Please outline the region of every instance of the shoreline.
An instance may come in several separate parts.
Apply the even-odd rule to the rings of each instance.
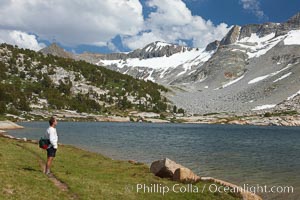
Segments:
[[[142,112],[132,111],[128,113],[113,114],[109,115],[86,113],[80,113],[70,110],[53,110],[49,111],[43,110],[35,110],[30,112],[26,116],[11,115],[7,114],[1,118],[4,119],[16,122],[41,121],[45,121],[51,116],[56,116],[58,120],[63,121],[86,122],[130,122],[161,123],[176,123],[199,124],[231,124],[244,125],[267,126],[300,126],[300,113],[289,111],[277,113],[229,113],[211,113],[199,115],[195,114],[194,115],[188,114],[161,114],[150,112]],[[0,128],[1,130],[1,123]]]
[[[231,189],[237,188],[241,188],[241,187],[227,181],[222,180],[211,177],[201,177],[200,175],[200,181],[207,182],[211,182],[219,184],[226,187],[233,188]],[[243,200],[262,200],[262,198],[256,194],[247,191],[239,190],[238,194],[242,196]],[[27,139],[26,137],[22,138],[17,138],[8,134],[5,133],[7,132],[1,132],[1,130],[0,129],[0,137],[2,137],[14,140],[31,143],[36,144],[38,144],[38,141],[36,140]],[[7,130],[20,129],[25,128],[12,122],[6,121],[7,124],[9,124],[11,128],[5,129]],[[91,152],[91,151],[78,147],[74,145],[67,145],[59,143],[61,144],[59,145],[68,146],[72,148],[73,148],[82,150],[86,152]],[[143,163],[137,162],[134,160],[119,160],[125,162],[134,163],[143,164],[149,167],[147,164]],[[94,152],[92,152],[103,156],[105,156],[100,153]],[[106,156],[104,157],[106,157],[112,160],[114,160],[113,158]],[[0,125],[0,128],[2,129],[2,127]],[[0,120],[0,124],[1,125],[1,121]]]
[[[257,115],[247,116],[222,115],[202,116],[183,116],[175,118],[167,119],[145,117],[141,119],[136,118],[132,121],[132,117],[110,116],[86,116],[82,115],[76,116],[69,116],[54,114],[58,120],[68,122],[113,122],[117,123],[122,122],[131,122],[138,123],[142,122],[147,123],[172,123],[195,124],[219,124],[242,125],[267,126],[280,126],[295,127],[300,126],[300,115],[286,116],[276,116],[266,117]],[[17,122],[25,122],[40,121],[44,121],[48,118],[44,117],[42,118],[29,120],[16,118],[12,121]],[[17,129],[20,127],[10,128],[2,128],[0,120],[0,130],[11,129]],[[4,121],[8,122],[9,120]]]
[[[181,119],[187,121],[182,123],[209,124],[224,124],[243,125],[266,126],[293,126],[295,127],[300,126],[300,115],[288,116],[276,116],[266,117],[257,115],[247,116],[220,116],[216,115],[211,117],[207,116],[189,117],[182,117]]]

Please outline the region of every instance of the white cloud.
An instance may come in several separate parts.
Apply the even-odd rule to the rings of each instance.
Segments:
[[[171,24],[175,26],[181,26],[185,25],[191,21],[193,17],[192,16],[191,12],[186,6],[184,2],[180,0],[149,0],[147,3],[149,7],[156,8],[157,10],[149,15],[148,23],[155,26],[159,26],[167,24]]]
[[[104,45],[114,37],[119,34],[133,35],[137,33],[143,24],[142,6],[138,0],[91,0],[87,1],[77,0],[53,0],[49,1],[41,0],[29,0],[31,1],[17,0],[12,1],[4,0],[0,0],[0,29],[19,30],[25,32],[33,32],[41,38],[51,41],[55,40],[60,43],[71,46],[82,44]]]
[[[184,44],[184,40],[192,41],[193,46],[198,47],[204,47],[210,42],[223,37],[228,31],[229,27],[225,24],[214,25],[210,20],[206,20],[199,16],[194,16],[182,0],[146,0],[146,5],[153,10],[145,20],[143,16],[143,7],[139,0],[89,0],[85,1],[79,0],[51,0],[47,1],[43,0],[0,0],[0,32],[2,32],[2,41],[17,44],[22,47],[27,46],[33,49],[38,49],[39,44],[35,35],[44,40],[55,41],[66,46],[73,47],[83,44],[102,46],[106,46],[114,51],[118,51],[116,46],[110,41],[116,36],[120,35],[124,46],[134,49],[142,47],[147,44],[158,40],[173,43]],[[28,35],[28,42],[24,40],[26,36],[8,36],[8,32],[13,30]],[[26,34],[27,33],[34,33],[34,35]]]
[[[114,52],[120,52],[118,48],[117,48],[113,42],[109,41],[108,43],[107,41],[107,45],[108,49],[109,49]]]
[[[142,33],[137,35],[131,36],[126,36],[122,38],[122,40],[123,44],[127,46],[128,48],[133,49],[141,48],[148,44],[152,42],[159,41],[166,42],[163,38],[159,36],[159,35],[152,32],[144,32]]]
[[[45,47],[46,45],[38,42],[36,36],[34,35],[25,33],[20,31],[0,30],[0,43],[8,43],[14,45],[16,45],[22,48],[25,48],[37,51]]]
[[[257,17],[260,19],[263,19],[268,17],[264,14],[264,13],[260,7],[260,2],[257,0],[240,0],[240,2],[245,10],[247,10],[251,12]]]
[[[220,40],[228,32],[229,28],[224,22],[216,26],[209,20],[205,20],[199,16],[193,16],[191,12],[187,7],[185,3],[181,0],[149,0],[147,3],[148,6],[155,10],[150,13],[148,18],[144,21],[144,27],[140,34],[132,36],[123,36],[123,44],[131,49],[140,48],[151,42],[157,41],[158,40],[173,43],[181,43],[182,45],[182,40],[192,40],[193,46],[198,47],[205,47],[208,43],[213,41],[217,39]]]

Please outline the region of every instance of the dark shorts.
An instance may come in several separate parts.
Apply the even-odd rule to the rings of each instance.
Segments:
[[[56,153],[57,149],[55,149],[52,147],[51,147],[47,149],[47,157],[55,157],[56,155]]]

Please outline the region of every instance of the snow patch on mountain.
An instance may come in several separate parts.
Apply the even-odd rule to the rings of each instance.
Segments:
[[[243,75],[242,76],[231,81],[223,85],[222,88],[225,88],[239,81],[245,77],[245,74]]]
[[[155,82],[155,80],[152,76],[152,75],[154,71],[153,69],[148,76],[148,77],[143,80],[149,81],[147,80],[149,80],[153,82]]]
[[[287,100],[291,100],[295,97],[300,94],[300,89],[298,92],[288,97]]]
[[[248,84],[251,84],[259,82],[269,77],[271,75],[265,75],[263,76],[262,76],[255,78],[248,82]]]
[[[266,42],[271,39],[275,37],[275,33],[272,33],[263,37],[259,37],[256,33],[252,33],[250,37],[242,38],[244,39],[239,40],[239,42],[243,42],[258,43],[258,44]]]
[[[293,65],[289,64],[287,66],[280,70],[266,75],[255,78],[248,82],[248,84],[251,84],[259,82],[269,77],[275,76],[276,75],[288,69]]]
[[[287,45],[300,45],[300,30],[293,30],[289,32],[288,32],[287,36],[284,40],[284,44]]]
[[[153,45],[152,47],[151,43],[145,50],[145,52],[158,51],[162,48],[168,46],[172,46],[171,44],[163,42],[156,42],[154,47]],[[176,45],[175,46],[176,48]]]
[[[242,49],[242,50],[238,49],[238,50],[243,51],[244,48],[246,50],[248,57],[248,59],[252,58],[259,57],[265,54],[271,49],[279,43],[285,36],[283,36],[275,37],[275,33],[271,33],[263,37],[259,37],[256,33],[252,33],[250,37],[247,37],[240,40],[235,43],[240,46]]]
[[[273,80],[274,83],[284,79],[291,75],[293,73],[291,72],[288,73],[282,76],[274,81]]]
[[[191,67],[207,61],[211,57],[214,52],[213,51],[209,52],[208,52],[203,49],[201,50],[194,49],[190,51],[184,51],[174,54],[170,56],[157,57],[145,59],[133,58],[129,58],[125,60],[100,60],[97,64],[101,65],[100,64],[108,66],[113,65],[117,66],[118,68],[122,68],[126,66],[129,67],[145,67],[155,69],[163,69],[174,68],[180,66],[184,67],[184,73],[189,70],[191,69]]]
[[[270,105],[265,105],[257,106],[253,109],[251,110],[254,111],[263,110],[273,108],[277,105],[275,104],[268,104]]]

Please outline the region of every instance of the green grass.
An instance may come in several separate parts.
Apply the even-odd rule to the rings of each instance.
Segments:
[[[211,112],[213,113],[206,113],[202,115],[205,116],[217,115],[221,113]]]
[[[56,188],[41,171],[37,158],[32,154],[25,151],[20,147],[16,145],[17,142],[8,139],[0,138],[0,199],[22,199],[26,200],[33,199],[68,199],[67,195]]]
[[[123,161],[113,160],[98,154],[86,151],[70,146],[64,145],[60,145],[57,152],[57,156],[54,161],[52,170],[56,177],[68,185],[70,190],[69,192],[61,192],[42,172],[38,163],[37,156],[38,155],[45,160],[46,156],[45,150],[39,149],[37,144],[27,143],[0,137],[0,199],[68,199],[75,193],[79,199],[129,199],[178,199],[227,200],[240,199],[231,194],[223,193],[210,193],[207,188],[202,194],[199,189],[199,193],[178,193],[170,192],[164,195],[157,193],[148,193],[136,192],[136,184],[145,184],[149,186],[152,184],[159,184],[171,188],[178,183],[169,180],[156,177],[149,171],[149,167],[141,163],[133,164]],[[205,182],[200,182],[194,185],[200,189],[204,187]],[[22,145],[31,151],[25,150],[17,145]],[[188,184],[179,184],[185,186]]]
[[[289,116],[298,115],[299,113],[297,111],[293,110],[289,111],[285,111],[277,112],[269,113],[271,112],[266,112],[264,115],[264,117],[269,117],[278,116],[276,117],[281,116]]]

